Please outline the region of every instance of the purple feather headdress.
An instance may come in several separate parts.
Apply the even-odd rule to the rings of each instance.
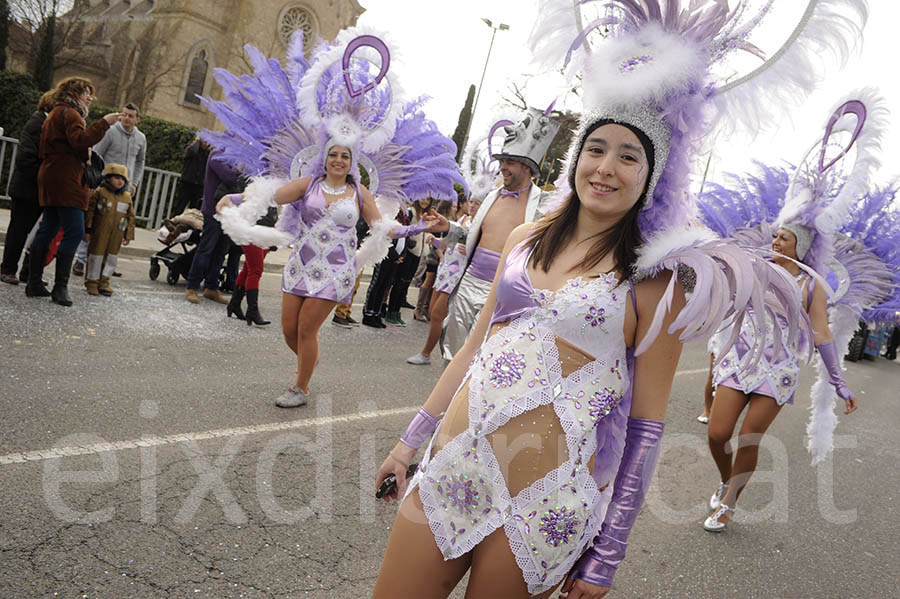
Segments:
[[[216,79],[224,89],[225,101],[201,99],[226,127],[226,132],[203,131],[202,137],[223,152],[225,159],[248,176],[282,182],[306,175],[315,179],[325,175],[324,155],[330,145],[343,145],[351,149],[351,173],[366,172],[369,190],[384,201],[408,204],[421,198],[455,199],[454,183],[466,186],[455,160],[456,148],[452,140],[442,134],[421,109],[426,99],[402,100],[398,84],[389,71],[390,51],[380,38],[357,28],[342,31],[333,43],[321,42],[314,48],[308,61],[304,56],[302,33],[293,34],[288,50],[286,67],[249,45],[245,47],[254,72],[238,77],[220,68],[215,71]],[[286,233],[285,245],[303,232],[297,207],[289,204],[284,210],[276,228]],[[252,189],[271,190],[278,185],[259,185]],[[272,201],[268,197],[259,199],[260,204]]]
[[[732,10],[724,0],[704,3],[686,0],[540,0],[540,19],[530,37],[535,55],[552,68],[563,68],[571,77],[583,72],[584,113],[568,155],[567,172],[573,169],[588,131],[601,119],[635,126],[650,137],[655,157],[654,171],[648,177],[648,190],[639,219],[642,234],[648,239],[665,228],[687,224],[694,216],[694,204],[688,191],[693,164],[713,126],[724,120],[756,122],[737,107],[753,106],[758,117],[760,106],[778,106],[761,100],[764,94],[796,97],[809,91],[818,79],[812,54],[819,49],[817,39],[824,37],[842,58],[857,37],[866,15],[864,0],[813,0],[787,43],[769,59],[748,38],[770,12],[772,0],[751,16],[748,2],[738,1]],[[765,59],[764,65],[740,79],[740,85],[716,81],[715,68],[737,50]],[[599,9],[599,16],[584,25],[584,10]],[[847,15],[833,16],[838,7],[855,9]],[[601,27],[607,28],[606,35],[594,34]]]
[[[835,234],[848,217],[851,207],[868,191],[870,175],[879,165],[880,140],[887,123],[888,113],[884,100],[874,89],[866,88],[851,93],[830,112],[823,136],[812,147],[800,162],[785,193],[784,204],[775,225],[790,230],[797,236],[797,251],[799,259],[821,274],[830,263],[834,254]]]

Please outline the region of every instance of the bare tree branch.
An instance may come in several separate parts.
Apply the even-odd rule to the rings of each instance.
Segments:
[[[521,111],[527,110],[528,106],[527,100],[525,97],[525,87],[527,87],[527,82],[520,86],[517,82],[513,81],[510,85],[511,89],[507,90],[512,93],[512,98],[507,97],[506,95],[501,95],[501,99],[507,104]]]

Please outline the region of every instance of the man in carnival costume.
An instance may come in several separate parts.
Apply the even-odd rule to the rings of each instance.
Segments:
[[[501,152],[492,155],[499,161],[504,185],[488,194],[474,217],[466,239],[466,270],[449,300],[449,313],[445,323],[442,350],[445,358],[450,359],[464,343],[486,300],[498,263],[500,253],[510,232],[518,225],[535,221],[543,215],[550,196],[533,183],[540,172],[539,164],[559,129],[559,124],[550,119],[549,112],[531,108],[517,125],[510,123],[505,127],[506,135]],[[456,224],[447,223],[443,229],[452,231]]]

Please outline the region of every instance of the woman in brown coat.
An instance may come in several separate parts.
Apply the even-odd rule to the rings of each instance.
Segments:
[[[120,116],[116,113],[109,113],[86,129],[85,120],[95,90],[89,79],[78,77],[71,77],[61,81],[54,91],[54,107],[43,124],[40,145],[41,165],[38,174],[38,195],[43,214],[41,223],[32,245],[29,277],[26,287],[26,295],[30,297],[51,297],[53,302],[65,306],[72,304],[67,291],[69,273],[76,248],[85,231],[84,214],[88,205],[89,189],[86,183],[85,164],[90,157],[90,148],[102,139],[107,130]],[[63,237],[57,253],[55,280],[52,292],[47,290],[42,281],[44,261],[51,241],[61,226],[63,230]]]

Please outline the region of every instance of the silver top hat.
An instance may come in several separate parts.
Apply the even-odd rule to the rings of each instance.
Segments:
[[[539,165],[560,127],[559,123],[552,120],[547,112],[534,108],[528,108],[525,117],[515,125],[504,127],[506,134],[501,152],[493,154],[493,158],[500,160],[510,159],[518,161],[530,167],[534,177],[540,172]]]

